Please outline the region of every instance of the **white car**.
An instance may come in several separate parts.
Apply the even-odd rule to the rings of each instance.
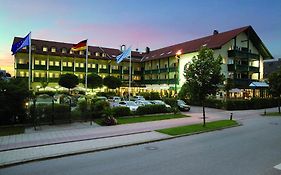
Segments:
[[[114,97],[109,97],[109,101],[114,102],[120,102],[121,100],[122,99],[118,96],[112,96]]]
[[[153,100],[152,103],[155,104],[165,105],[167,108],[171,108],[172,107],[164,102],[165,101],[159,100]]]
[[[151,105],[153,103],[148,102],[150,101],[143,100],[145,101],[138,100],[134,102],[139,106]]]
[[[131,111],[136,111],[138,107],[138,105],[133,101],[120,101],[118,104],[118,106],[122,106],[130,108]]]

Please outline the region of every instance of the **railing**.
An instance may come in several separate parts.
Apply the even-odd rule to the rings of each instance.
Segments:
[[[69,71],[73,72],[74,70],[74,68],[72,67],[63,67],[63,71]]]
[[[75,72],[85,72],[87,70],[84,68],[76,67],[75,70]]]
[[[34,69],[37,70],[47,70],[47,66],[45,65],[34,65]]]
[[[109,70],[107,69],[99,69],[99,73],[109,73]]]
[[[112,69],[112,72],[110,73],[115,74],[121,74],[122,72],[122,71],[117,69],[116,71],[116,69]]]
[[[29,65],[27,64],[17,64],[16,67],[17,65],[17,69],[28,69],[29,67]]]
[[[233,64],[228,64],[228,71],[234,72],[232,71],[243,72],[250,72],[248,71],[253,72],[259,72],[259,68],[257,67],[245,65],[241,65],[237,64],[235,68],[235,65]]]
[[[246,51],[236,50],[228,50],[228,57],[233,57],[242,58],[246,58],[259,59],[259,55],[257,54],[251,53]]]
[[[49,66],[49,70],[60,71],[61,69],[61,67],[59,66]]]

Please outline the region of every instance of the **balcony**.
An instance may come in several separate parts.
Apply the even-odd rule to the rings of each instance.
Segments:
[[[63,71],[68,71],[73,72],[74,71],[73,67],[63,67]]]
[[[145,69],[144,74],[151,74],[151,70],[146,70]]]
[[[34,65],[34,69],[37,70],[47,70],[47,66],[45,65]]]
[[[161,68],[160,71],[160,73],[164,73],[168,72],[168,68]]]
[[[48,82],[52,82],[57,83],[59,80],[59,78],[48,78]]]
[[[169,70],[169,72],[177,72],[178,71],[178,67],[170,67]]]
[[[86,72],[86,69],[84,68],[76,67],[75,70],[75,72]]]
[[[17,65],[17,69],[29,69],[29,65],[27,64],[17,64],[16,67]]]
[[[232,72],[236,71],[237,72],[257,72],[255,73],[259,72],[259,67],[250,66],[246,65],[236,65],[236,68],[234,64],[228,64],[228,71]]]
[[[147,84],[176,84],[174,83],[178,84],[178,79],[154,79],[150,80],[144,80],[144,83]]]
[[[134,74],[137,75],[142,75],[142,71],[140,71],[134,70]]]
[[[58,71],[62,70],[61,69],[61,67],[59,66],[49,66],[49,70]]]
[[[123,70],[123,74],[129,74],[129,70]]]
[[[251,53],[246,51],[236,50],[228,50],[228,57],[244,58],[248,58],[247,59],[249,58],[259,60],[259,55],[257,54]]]
[[[159,69],[154,69],[150,71],[152,72],[150,73],[155,74],[159,74]]]
[[[99,73],[109,73],[109,69],[99,69]]]
[[[88,68],[88,73],[97,73],[99,71],[95,68]]]
[[[112,69],[112,72],[110,73],[115,74],[122,74],[122,71],[117,69]]]

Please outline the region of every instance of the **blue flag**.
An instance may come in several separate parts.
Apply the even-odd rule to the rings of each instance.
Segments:
[[[118,65],[121,61],[124,61],[122,60],[130,56],[131,56],[131,48],[129,48],[126,50],[121,54],[116,57],[116,61]]]
[[[18,42],[14,44],[13,43],[11,50],[13,53],[12,55],[16,54],[16,53],[22,49],[23,47],[28,46],[31,44],[30,41],[31,40],[30,37],[31,31],[26,37],[22,39]]]

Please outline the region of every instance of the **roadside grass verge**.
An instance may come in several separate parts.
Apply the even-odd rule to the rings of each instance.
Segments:
[[[205,127],[204,128],[202,124],[195,124],[186,126],[182,126],[178,127],[164,129],[158,130],[156,131],[158,132],[166,134],[173,136],[175,136],[189,134],[213,131],[216,130],[222,129],[226,127],[236,126],[239,124],[234,120],[219,120],[221,121],[207,122]]]
[[[269,117],[281,117],[281,114],[278,112],[267,112],[266,115],[262,114],[262,116]]]
[[[132,117],[122,117],[116,118],[118,122],[118,124],[127,124],[136,123],[152,121],[164,120],[171,119],[182,118],[187,117],[191,117],[186,115],[180,114],[161,114],[159,115],[148,115]],[[94,122],[100,125],[103,125],[103,119],[101,118],[97,119],[95,119]]]
[[[0,136],[4,136],[11,135],[20,134],[24,133],[24,127],[22,126],[2,126],[4,127],[0,127]]]

